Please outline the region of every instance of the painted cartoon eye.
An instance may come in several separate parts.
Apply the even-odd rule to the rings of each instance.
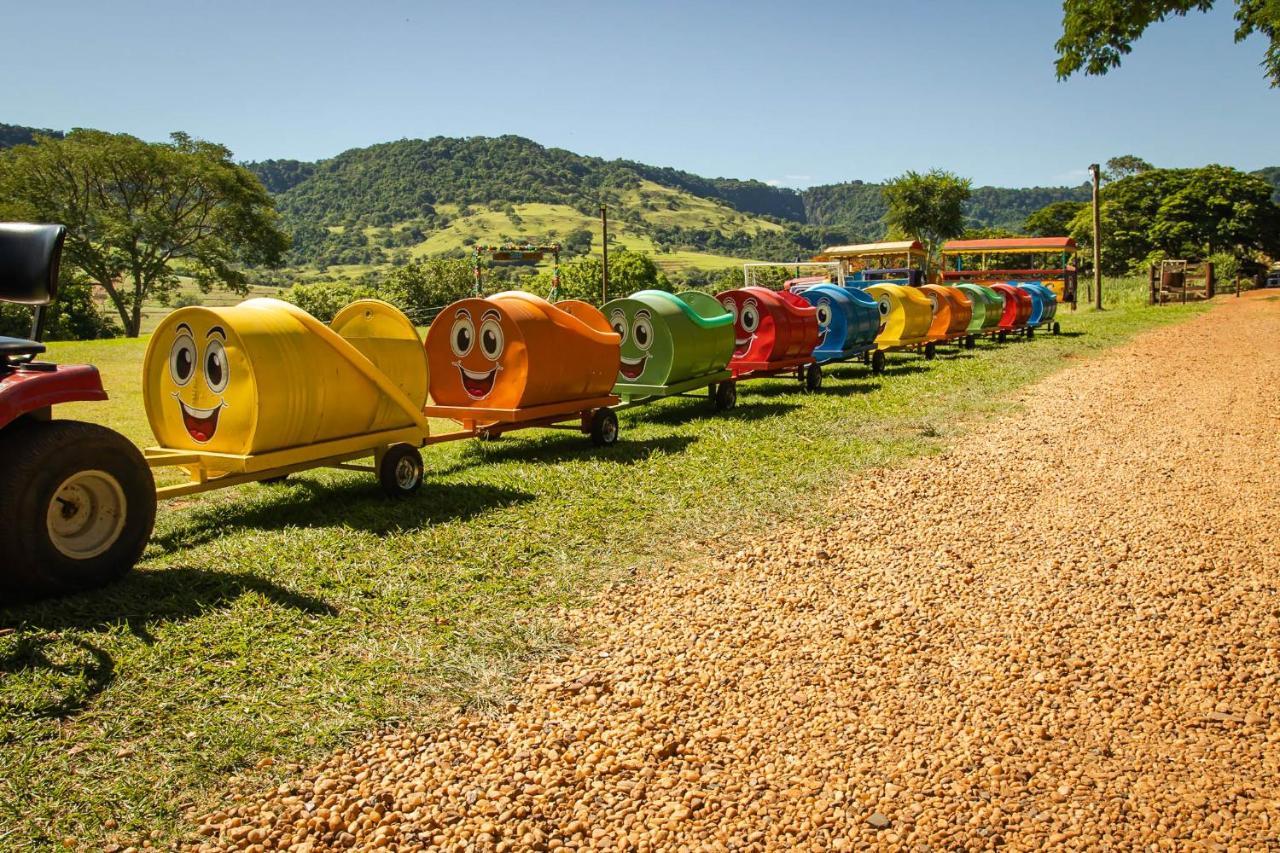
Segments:
[[[755,332],[759,325],[760,318],[758,306],[756,302],[752,300],[747,300],[742,308],[741,321],[742,328],[749,333]]]
[[[482,354],[491,361],[497,361],[503,352],[504,346],[504,336],[498,320],[491,318],[484,321],[480,328],[480,345]]]
[[[721,301],[725,308],[733,318],[735,323],[737,322],[737,309],[735,301],[729,298],[726,298]]]
[[[820,326],[828,326],[832,318],[831,304],[825,300],[818,303],[817,308],[817,319]]]
[[[890,305],[888,299],[882,297],[879,301],[879,308],[881,316],[887,316],[890,312]]]
[[[183,332],[176,337],[171,348],[169,363],[172,381],[179,386],[185,386],[190,380],[193,374],[196,360],[196,349],[194,341],[190,334]]]
[[[610,324],[614,332],[620,336],[622,344],[626,342],[628,331],[624,311],[618,310],[612,313],[610,317]]]
[[[452,350],[456,356],[462,357],[468,354],[473,346],[475,335],[474,325],[469,317],[463,315],[456,319],[451,330],[450,337]]]
[[[636,318],[632,328],[634,341],[636,345],[640,350],[645,351],[649,350],[653,341],[653,328],[651,320],[647,317],[641,316]]]
[[[209,389],[216,393],[222,392],[227,386],[229,378],[228,363],[224,344],[219,339],[214,339],[209,342],[204,361],[205,376]]]

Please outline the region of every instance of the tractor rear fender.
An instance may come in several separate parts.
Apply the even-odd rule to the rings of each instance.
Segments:
[[[14,368],[0,375],[0,430],[22,415],[40,411],[57,404],[82,401],[101,401],[107,399],[98,369],[90,365],[54,365],[35,363]]]

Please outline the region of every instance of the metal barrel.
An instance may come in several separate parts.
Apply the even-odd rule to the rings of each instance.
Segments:
[[[873,344],[879,329],[879,310],[876,301],[862,290],[827,284],[819,284],[805,289],[798,294],[816,309],[821,343],[813,350],[816,357],[828,359],[839,358],[845,354],[864,350]]]
[[[425,350],[431,370],[430,394],[433,404],[509,410],[603,396],[612,390],[619,366],[620,340],[599,310],[586,303],[572,301],[555,305],[535,295],[519,291],[508,291],[485,298],[465,298],[446,307],[436,318],[426,335]]]
[[[971,301],[962,292],[951,286],[932,284],[927,284],[920,287],[920,291],[926,295],[933,303],[934,311],[933,319],[928,334],[929,338],[949,338],[967,331],[972,315]]]
[[[967,282],[957,285],[957,289],[967,295],[970,300],[972,313],[970,323],[967,330],[971,333],[976,333],[988,330],[998,326],[1003,309],[1004,301],[1000,295],[986,286]]]
[[[735,336],[734,361],[781,362],[811,355],[819,340],[817,312],[797,295],[774,291],[761,287],[750,286],[718,293],[716,298],[735,318]]]
[[[880,313],[881,330],[876,339],[877,346],[881,349],[915,345],[926,341],[933,318],[933,304],[918,288],[893,284],[877,284],[866,287],[866,292],[877,301]]]
[[[616,388],[623,389],[628,385],[665,386],[724,370],[732,356],[734,345],[733,317],[721,304],[707,294],[692,292],[678,295],[656,290],[641,290],[629,296],[611,300],[600,309],[611,328],[621,337],[621,352]]]
[[[1001,316],[999,327],[1003,329],[1019,328],[1026,325],[1032,311],[1032,301],[1030,296],[1026,291],[1005,282],[992,284],[992,288],[1004,298],[1004,309]]]
[[[374,432],[426,424],[420,412],[427,396],[428,368],[415,327],[397,308],[376,300],[363,300],[345,308],[328,327],[295,305],[263,297],[228,307],[185,307],[168,314],[153,333],[144,358],[144,405],[155,438],[166,448],[249,455]]]

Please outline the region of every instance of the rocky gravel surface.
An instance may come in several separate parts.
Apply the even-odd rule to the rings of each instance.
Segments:
[[[704,567],[657,570],[603,595],[595,609],[565,615],[587,644],[567,659],[539,666],[505,712],[493,717],[463,716],[438,732],[397,731],[363,742],[271,791],[231,798],[198,829],[207,848],[530,850],[600,848],[617,850],[1099,848],[1280,849],[1280,345],[1280,303],[1262,297],[1232,300],[1191,322],[1145,334],[1130,345],[1073,366],[1024,393],[1020,411],[961,435],[945,455],[870,473],[850,483],[829,507],[717,555]]]

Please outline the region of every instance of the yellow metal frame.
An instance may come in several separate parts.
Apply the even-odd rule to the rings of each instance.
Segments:
[[[349,467],[342,463],[372,455],[376,464],[389,446],[405,443],[419,447],[426,446],[429,437],[426,430],[415,427],[397,429],[361,435],[263,453],[243,455],[183,450],[155,447],[145,449],[144,455],[150,468],[180,467],[188,470],[189,482],[156,488],[157,497],[163,500],[257,481],[317,467]]]

